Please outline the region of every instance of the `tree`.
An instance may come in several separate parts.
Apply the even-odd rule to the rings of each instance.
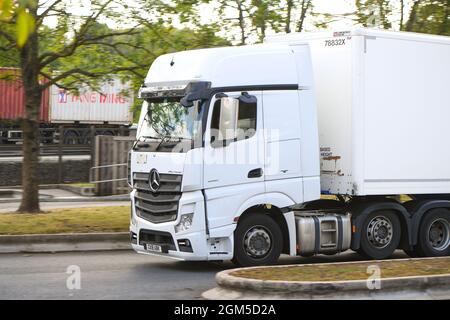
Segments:
[[[415,0],[411,9],[410,13],[409,18],[405,27],[405,31],[411,31],[413,30],[413,26],[416,24],[417,18],[417,13],[421,0]]]
[[[292,13],[294,6],[294,0],[287,0],[286,3],[286,10],[285,25],[284,29],[285,33],[290,33],[291,31],[291,27]]]
[[[407,22],[403,29],[406,31],[417,32],[441,35],[450,35],[449,15],[450,13],[450,0],[415,0],[411,8]]]
[[[355,15],[357,23],[366,27],[380,27],[384,29],[393,29],[393,23],[398,24],[398,30],[412,32],[446,35],[450,34],[449,18],[450,4],[450,0],[414,0],[408,1],[402,0],[398,1],[376,0],[355,0],[356,10]]]
[[[215,27],[204,26],[196,30],[188,29],[177,29],[173,27],[159,24],[152,24],[146,21],[141,25],[142,31],[138,36],[131,36],[126,40],[136,45],[144,47],[147,51],[139,50],[129,50],[126,54],[134,61],[145,61],[146,67],[135,71],[139,75],[133,75],[131,79],[133,84],[133,91],[137,92],[143,81],[151,64],[156,57],[163,54],[191,49],[207,48],[221,46],[227,46],[231,43],[225,39],[215,35],[216,31]],[[134,116],[135,120],[139,119],[139,115],[141,107],[142,101],[135,99],[135,103],[133,107]]]
[[[215,7],[215,14],[217,14],[217,21],[209,24],[212,27],[226,32],[229,38],[241,45],[251,42],[261,42],[264,38],[268,30],[273,30],[277,31],[281,29],[283,11],[281,7],[281,0],[203,0],[198,2],[192,1],[197,4],[185,5],[190,0],[174,0],[166,4],[164,9],[167,13],[176,14],[183,17],[182,22],[188,22],[188,24],[194,24],[196,29],[200,29],[204,27],[198,18],[201,11],[201,5],[207,4]],[[167,14],[162,19],[168,20]]]
[[[228,0],[219,0],[218,3],[219,4],[218,11],[219,15],[223,18],[223,26],[229,31],[233,28],[238,28],[239,32],[239,44],[243,46],[246,42],[248,37],[248,22],[250,6],[251,5],[248,1],[236,0],[232,1]],[[225,16],[228,10],[233,12],[232,16],[228,17]]]
[[[298,32],[302,32],[304,27],[304,22],[308,12],[308,10],[311,10],[312,5],[312,1],[310,0],[302,0],[300,6],[300,15],[297,25],[296,31]]]
[[[390,21],[390,16],[392,13],[392,9],[390,1],[386,0],[355,0],[356,8],[356,22],[366,27],[380,27],[384,29],[392,29],[392,24]]]
[[[25,113],[24,118],[20,121],[23,134],[23,165],[22,174],[23,196],[18,212],[40,212],[38,189],[39,126],[38,117],[42,94],[44,90],[52,85],[56,85],[71,90],[77,90],[80,83],[85,83],[95,88],[98,83],[111,79],[112,74],[120,74],[126,77],[125,72],[131,73],[145,66],[126,58],[125,54],[120,54],[122,47],[131,47],[135,50],[142,49],[131,44],[122,42],[119,37],[134,35],[139,32],[135,25],[120,31],[112,31],[108,28],[100,29],[97,20],[102,19],[118,20],[117,9],[117,4],[110,0],[101,0],[91,1],[90,13],[84,16],[72,15],[64,0],[43,1],[29,0],[27,1],[13,1],[8,9],[11,13],[9,19],[3,19],[0,23],[0,35],[2,45],[0,52],[6,52],[12,48],[17,51],[18,55],[14,57],[14,50],[8,58],[12,60],[16,59],[21,71],[21,79],[24,87]],[[58,23],[55,28],[48,28],[43,23],[47,17],[57,17]],[[84,65],[74,57],[79,53],[85,55]],[[9,32],[14,25],[18,26],[15,37]],[[110,50],[116,51],[117,55],[110,57]],[[40,44],[44,42],[50,42],[44,47]],[[121,19],[127,19],[121,11]]]
[[[400,15],[399,30],[402,31],[403,31],[404,19],[405,4],[404,0],[400,0]]]

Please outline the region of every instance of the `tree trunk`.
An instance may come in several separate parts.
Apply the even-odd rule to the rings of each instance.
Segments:
[[[238,15],[238,21],[240,30],[241,38],[240,45],[244,45],[246,41],[246,34],[244,16],[244,9],[243,9],[241,0],[238,0],[236,1],[237,5],[239,14]]]
[[[404,0],[400,0],[400,7],[401,5],[400,12],[400,16],[399,31],[402,31],[403,30],[404,18]]]
[[[447,0],[447,2],[445,6],[443,21],[440,27],[439,34],[440,35],[448,35],[449,31],[449,24],[450,6],[450,0]]]
[[[266,34],[266,28],[265,21],[263,21],[260,27],[260,34],[259,38],[260,42],[263,42]]]
[[[38,162],[39,164],[39,112],[42,94],[42,89],[39,83],[38,39],[37,33],[33,32],[29,37],[27,42],[20,50],[20,58],[22,74],[22,80],[24,88],[25,98],[25,117],[21,122],[21,128],[23,132],[23,152],[22,175],[23,198],[20,206],[18,212],[29,212],[33,213],[40,212],[39,199]],[[29,8],[32,15],[36,18],[36,8]]]
[[[421,0],[415,0],[413,4],[409,17],[409,18],[405,27],[405,31],[413,31],[413,29],[417,19],[417,11]]]
[[[311,4],[311,0],[302,0],[301,7],[301,11],[300,18],[297,24],[297,32],[302,32],[303,30],[304,21],[306,17],[307,12]]]
[[[379,1],[379,5],[380,17],[382,21],[383,29],[390,29],[391,27],[391,23],[388,21],[387,16],[387,12],[385,11],[385,7],[386,3],[384,2]]]
[[[293,4],[293,0],[287,0],[286,6],[287,6],[286,16],[285,27],[285,31],[286,33],[290,33],[291,31],[291,26],[290,28],[291,22],[291,17]]]

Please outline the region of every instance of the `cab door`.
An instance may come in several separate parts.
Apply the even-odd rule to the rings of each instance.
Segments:
[[[263,129],[262,92],[251,92],[247,93],[235,92],[227,93],[217,95],[212,99],[208,116],[207,129],[205,133],[204,172],[204,191],[209,232],[210,237],[229,237],[234,229],[233,221],[238,214],[241,207],[250,199],[263,198],[265,193],[264,172],[264,136]],[[222,130],[224,125],[237,128],[227,133]],[[231,115],[235,112],[236,116]]]
[[[205,189],[259,182],[264,182],[264,149],[262,103],[262,92],[236,92],[217,94],[211,101],[209,116],[205,138],[204,171],[204,183]],[[226,131],[221,126],[224,122],[229,124],[234,122],[237,130],[229,129],[233,126],[228,126]],[[232,119],[230,110],[225,110],[230,107],[235,109],[236,119]],[[234,102],[224,103],[225,99],[235,99],[235,106],[229,106]]]

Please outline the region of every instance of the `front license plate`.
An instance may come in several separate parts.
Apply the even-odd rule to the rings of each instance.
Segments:
[[[160,252],[161,254],[162,250],[162,247],[160,245],[150,244],[146,244],[145,247],[146,250],[152,252]]]

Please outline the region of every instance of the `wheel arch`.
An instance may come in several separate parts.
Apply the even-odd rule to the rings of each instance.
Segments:
[[[295,204],[295,203],[292,199],[285,195],[280,193],[271,193],[264,195],[258,195],[249,199],[244,203],[242,205],[235,216],[235,221],[239,222],[242,218],[251,213],[257,212],[271,216],[279,226],[282,232],[283,238],[283,248],[282,253],[291,254],[292,238],[295,234],[292,229],[292,222],[288,221],[284,214],[289,212],[289,207]]]
[[[268,193],[266,194],[258,194],[251,197],[244,202],[242,204],[236,212],[234,219],[238,218],[245,212],[250,208],[255,206],[262,205],[270,205],[279,208],[286,208],[294,205],[295,201],[288,196],[282,193]]]

